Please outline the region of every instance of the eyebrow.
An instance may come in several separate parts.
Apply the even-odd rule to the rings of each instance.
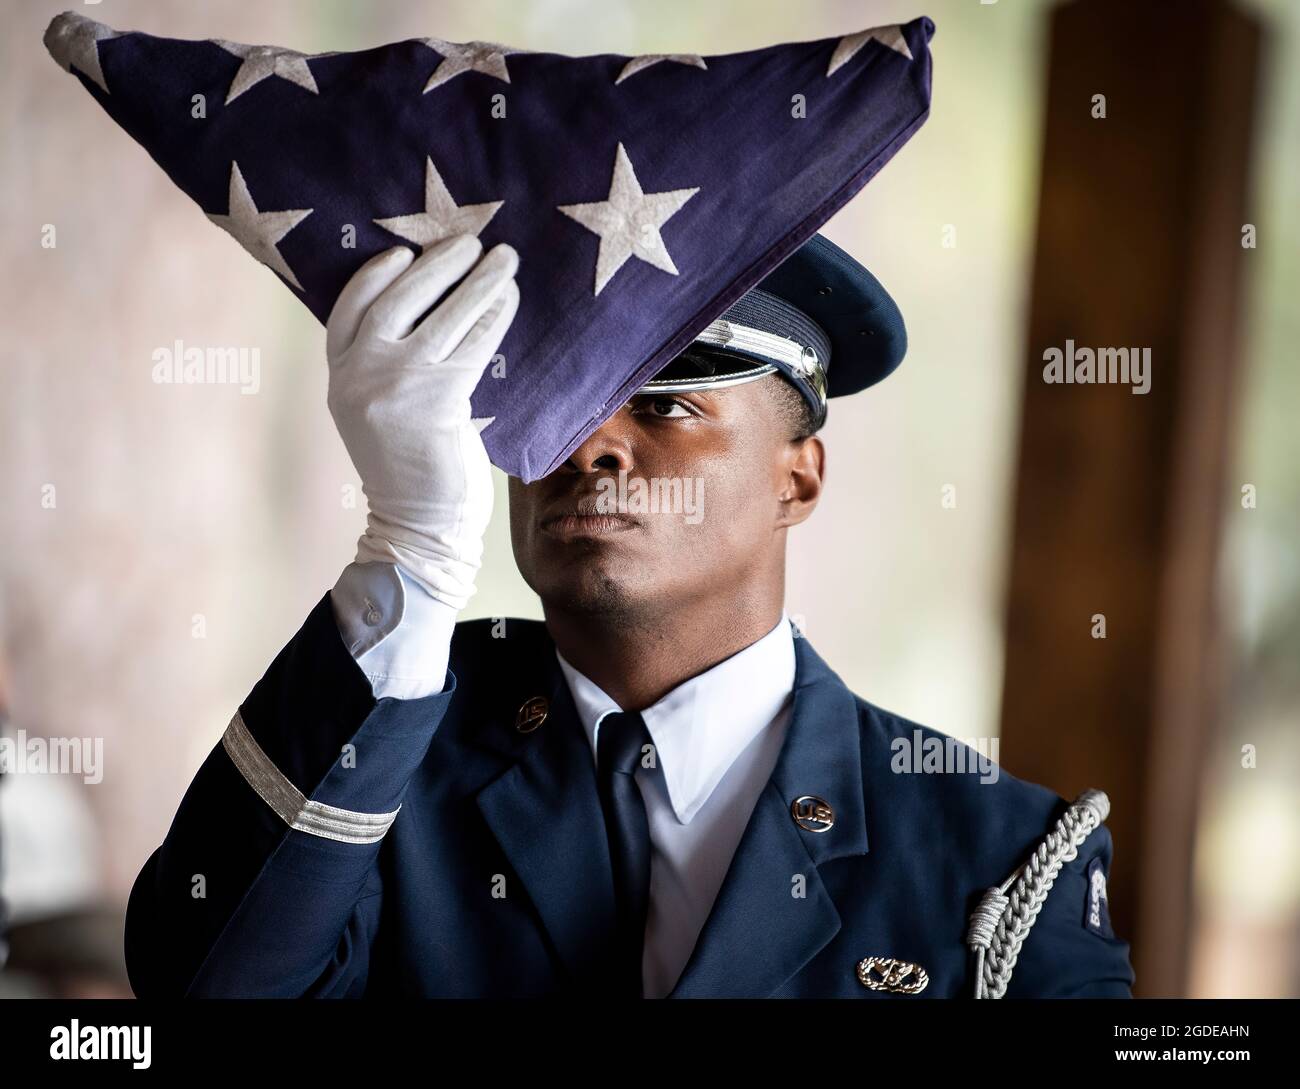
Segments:
[[[705,418],[716,419],[722,415],[722,402],[718,395],[728,392],[723,390],[692,390],[665,392],[652,391],[634,394],[623,407],[629,408],[640,401],[670,397],[683,397],[692,401]]]

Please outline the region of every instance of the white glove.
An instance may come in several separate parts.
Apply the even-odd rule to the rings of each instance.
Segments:
[[[502,341],[518,307],[517,254],[509,245],[498,245],[480,259],[482,245],[474,236],[446,239],[416,259],[404,245],[378,255],[356,272],[336,301],[327,324],[328,406],[361,481],[369,505],[366,531],[358,542],[357,561],[397,563],[436,598],[459,611],[472,595],[494,499],[490,463],[477,428],[471,421],[470,396]],[[416,326],[417,320],[437,302],[437,307]]]

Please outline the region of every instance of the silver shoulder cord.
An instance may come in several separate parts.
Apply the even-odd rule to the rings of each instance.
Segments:
[[[1092,831],[1104,822],[1110,811],[1109,799],[1103,791],[1088,789],[1079,796],[1036,849],[1028,861],[1000,886],[987,890],[970,919],[966,945],[976,953],[975,999],[1001,999],[1005,994],[1021,948],[1043,905],[1062,866],[1077,857],[1079,847]]]

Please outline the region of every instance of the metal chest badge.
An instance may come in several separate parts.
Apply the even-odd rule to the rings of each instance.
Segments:
[[[911,995],[924,991],[929,981],[928,972],[918,964],[892,958],[869,956],[857,964],[857,976],[862,984],[872,990]]]

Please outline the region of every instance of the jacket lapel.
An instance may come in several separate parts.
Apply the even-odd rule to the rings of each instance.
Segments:
[[[859,717],[855,698],[842,681],[815,652],[805,637],[796,639],[796,676],[791,723],[777,764],[752,813],[713,908],[680,979],[668,997],[768,997],[802,969],[839,931],[842,920],[816,869],[824,861],[867,852]],[[805,831],[794,820],[791,803],[808,794],[829,803],[835,820],[826,832]],[[803,897],[794,895],[796,875],[804,875]]]
[[[532,658],[545,663],[529,680],[528,690],[513,684],[481,736],[514,763],[476,794],[476,801],[485,821],[518,875],[562,961],[576,981],[589,981],[603,972],[615,920],[612,871],[591,752],[548,637]],[[519,733],[514,719],[522,700],[544,694],[550,703],[545,721],[531,733]]]

